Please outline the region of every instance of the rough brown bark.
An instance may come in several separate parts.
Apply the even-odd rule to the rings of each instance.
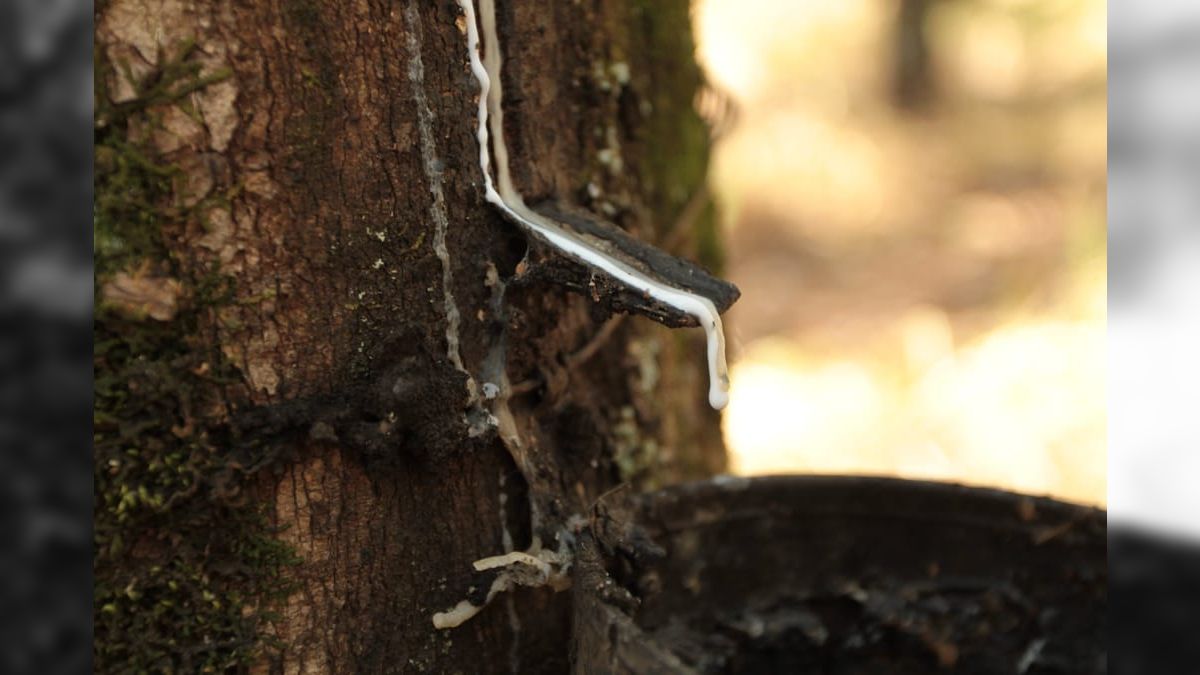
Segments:
[[[106,84],[114,105],[136,96],[129,83],[152,74],[182,44],[192,40],[203,73],[229,72],[180,99],[153,104],[153,123],[131,119],[119,133],[147,142],[181,174],[169,199],[196,207],[195,217],[160,223],[163,245],[186,272],[218,268],[233,279],[233,301],[212,315],[206,342],[229,358],[238,376],[219,392],[251,462],[274,458],[255,480],[250,498],[265,503],[301,562],[291,573],[297,585],[268,629],[280,646],[258,664],[264,672],[561,672],[566,665],[569,623],[568,594],[522,589],[498,600],[461,628],[435,632],[430,616],[461,601],[473,583],[471,561],[528,545],[535,534],[549,544],[569,515],[585,513],[598,495],[630,477],[653,482],[712,473],[724,465],[716,414],[706,407],[702,336],[670,331],[636,317],[613,323],[590,299],[542,281],[513,282],[528,242],[483,201],[475,135],[476,82],[470,75],[457,3],[446,0],[322,2],[307,0],[231,3],[214,0],[109,0],[97,9],[97,56],[115,65]],[[646,241],[662,241],[703,177],[706,137],[690,106],[699,78],[692,58],[686,2],[520,0],[499,3],[498,19],[505,57],[506,117],[515,180],[531,203],[550,198],[587,207]],[[460,316],[456,328],[464,371],[476,379],[498,340],[507,340],[507,372],[517,393],[510,405],[533,460],[520,470],[494,431],[468,433],[469,384],[447,349],[450,298]],[[156,286],[160,316],[171,316],[175,280]],[[499,305],[487,280],[491,267],[508,287]],[[124,297],[148,292],[126,276]],[[434,248],[443,222],[448,262]],[[531,530],[531,507],[541,512],[541,532]]]

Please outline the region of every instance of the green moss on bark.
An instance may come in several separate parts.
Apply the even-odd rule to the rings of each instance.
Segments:
[[[128,77],[127,69],[107,63],[97,51],[96,149],[94,226],[97,299],[94,321],[94,501],[94,666],[97,672],[219,672],[245,666],[271,646],[259,630],[288,590],[284,574],[294,555],[272,536],[264,513],[247,498],[253,473],[270,453],[247,442],[231,425],[223,388],[238,377],[221,353],[212,327],[215,308],[233,301],[231,280],[213,268],[196,272],[173,257],[163,226],[196,217],[197,208],[186,209],[173,199],[177,173],[145,144],[127,138],[130,126],[153,125],[155,106],[173,104],[224,75],[202,76],[187,44],[148,77],[136,83],[138,97],[113,106],[104,86],[113,76]],[[170,277],[182,282],[178,307],[169,321],[158,321],[105,303],[101,288],[117,274]]]
[[[642,57],[642,67],[646,69],[651,85],[647,93],[650,106],[645,132],[653,149],[645,158],[645,179],[657,220],[666,227],[677,219],[689,201],[704,188],[707,178],[710,144],[709,130],[694,108],[695,95],[703,84],[703,76],[696,61],[688,2],[649,0],[632,0],[632,35],[637,36],[637,43],[647,48]],[[698,262],[714,273],[720,274],[723,262],[716,211],[706,197],[707,203],[693,223]]]

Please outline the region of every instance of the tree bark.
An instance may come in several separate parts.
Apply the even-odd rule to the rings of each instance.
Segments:
[[[725,465],[716,414],[707,407],[703,336],[697,331],[672,332],[640,318],[610,318],[603,305],[530,272],[526,237],[484,202],[476,136],[477,83],[470,72],[460,7],[450,0],[231,3],[214,0],[110,0],[97,6],[97,139],[97,183],[142,160],[171,169],[147,216],[127,214],[131,189],[113,184],[114,232],[97,230],[98,334],[129,342],[137,331],[189,326],[154,348],[171,352],[140,355],[170,372],[206,374],[224,362],[229,376],[209,379],[131,437],[108,419],[132,420],[145,386],[97,349],[97,380],[110,375],[122,395],[97,411],[97,536],[108,557],[97,563],[97,579],[118,590],[135,569],[160,569],[205,533],[166,535],[166,510],[210,508],[214,495],[238,494],[234,508],[264,508],[274,534],[295,556],[283,597],[247,603],[241,614],[256,617],[254,646],[229,662],[264,672],[561,672],[567,667],[570,595],[523,587],[504,595],[458,629],[435,630],[430,618],[480,589],[471,561],[540,542],[553,549],[571,515],[586,515],[596,497],[625,481],[650,484],[715,473]],[[530,203],[550,199],[581,206],[648,242],[665,241],[705,176],[707,135],[690,104],[701,79],[693,60],[686,1],[571,2],[522,0],[499,3],[497,15],[504,66],[506,125],[515,181]],[[237,469],[227,483],[196,474],[195,489],[149,494],[146,520],[117,520],[108,506],[117,463],[146,462],[184,438],[204,438],[213,457]],[[514,389],[509,405],[526,453],[518,462],[488,419],[489,358],[498,358]],[[114,589],[97,610],[97,639],[117,633],[110,617],[137,613]],[[210,566],[251,564],[245,554],[198,548],[204,583],[221,576]],[[713,229],[708,222],[687,223],[680,256],[704,249]],[[201,629],[174,636],[180,649],[223,650],[214,635]],[[205,307],[199,289],[214,274],[228,282],[227,298]],[[154,246],[135,250],[130,222],[145,216]],[[140,599],[169,592],[137,575]],[[160,655],[150,662],[186,669],[193,662]],[[119,670],[131,652],[113,652],[103,665]],[[132,164],[112,147],[142,152]],[[109,458],[104,447],[141,449]],[[147,632],[179,630],[161,622]]]

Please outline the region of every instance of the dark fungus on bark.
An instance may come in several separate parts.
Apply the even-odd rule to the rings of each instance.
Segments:
[[[709,299],[719,312],[725,312],[740,296],[740,292],[734,284],[715,277],[698,265],[670,254],[632,236],[617,226],[582,209],[557,200],[548,200],[532,206],[535,212],[552,220],[599,251],[667,286],[687,291]],[[592,298],[594,302],[614,313],[638,313],[670,327],[689,327],[698,325],[695,317],[635,291],[600,269],[564,256],[550,246],[538,245],[543,257],[529,269],[530,281],[543,279]]]
[[[282,443],[287,439],[305,436],[311,441],[334,443],[357,452],[365,462],[387,465],[395,462],[401,452],[421,461],[436,462],[471,445],[463,429],[444,423],[445,410],[465,409],[465,376],[443,361],[430,357],[409,356],[362,381],[335,392],[285,401],[240,411],[234,415],[233,424],[241,436],[269,446]]]

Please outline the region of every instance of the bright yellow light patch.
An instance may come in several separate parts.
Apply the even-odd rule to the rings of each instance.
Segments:
[[[1105,4],[1100,0],[994,0],[976,3],[932,3],[924,24],[931,97],[924,107],[903,110],[893,101],[900,13],[892,0],[700,0],[695,9],[699,56],[715,86],[733,95],[740,124],[717,146],[712,165],[712,188],[730,226],[728,273],[746,295],[730,314],[730,330],[747,335],[731,370],[733,392],[723,425],[734,471],[746,474],[797,472],[885,474],[996,486],[1099,504],[1105,501],[1106,444],[1104,360]]]

